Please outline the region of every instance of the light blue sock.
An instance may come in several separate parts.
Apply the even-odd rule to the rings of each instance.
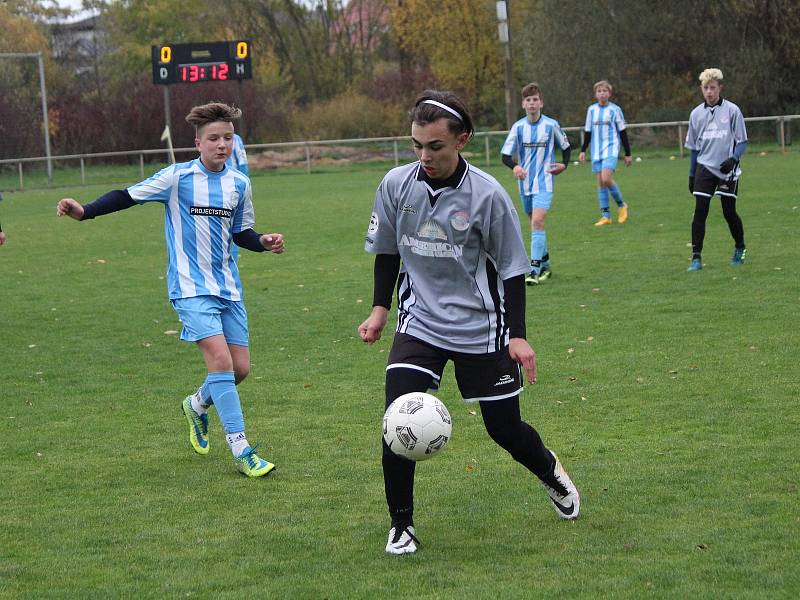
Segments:
[[[213,400],[211,394],[211,390],[209,384],[208,377],[204,381],[199,390],[201,403],[206,406],[210,406],[213,405]]]
[[[546,234],[545,230],[534,230],[532,233],[531,256],[531,260],[541,261],[547,252],[547,247]]]
[[[602,216],[610,218],[609,201],[609,193],[608,188],[602,187],[598,189],[598,197],[599,205],[601,210]]]
[[[212,398],[225,431],[228,434],[244,431],[244,422],[238,393],[236,389],[233,370],[224,372],[209,372],[206,383],[210,389]]]
[[[608,188],[612,196],[619,207],[621,207],[624,205],[624,201],[621,192],[615,183],[612,187]]]

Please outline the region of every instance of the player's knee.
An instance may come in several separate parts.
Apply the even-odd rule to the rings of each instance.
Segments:
[[[249,362],[244,364],[234,365],[234,369],[235,381],[237,385],[243,381],[250,373],[250,366]]]
[[[507,451],[513,456],[516,455],[519,435],[518,428],[510,426],[506,423],[495,423],[490,421],[485,423],[487,432],[492,440]]]
[[[545,229],[544,225],[545,221],[544,217],[540,217],[532,219],[532,228],[535,230],[540,231]]]

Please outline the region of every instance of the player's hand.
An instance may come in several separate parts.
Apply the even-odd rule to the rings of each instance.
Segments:
[[[364,342],[371,345],[380,339],[383,330],[387,322],[388,316],[388,308],[381,306],[374,306],[370,315],[358,328],[359,335]]]
[[[0,246],[4,244],[6,241],[6,236],[4,232],[0,231]]]
[[[690,194],[694,194],[695,177],[693,176],[689,176],[688,183],[688,188],[690,192]]]
[[[555,176],[566,170],[567,166],[563,163],[553,163],[548,170],[549,173]]]
[[[518,179],[523,180],[527,177],[527,173],[523,167],[519,165],[516,165],[513,170],[513,173]]]
[[[580,163],[584,163],[586,160],[586,154],[585,152],[581,152],[578,158]]]
[[[80,221],[84,214],[84,209],[82,205],[72,198],[63,198],[58,202],[56,213],[58,217],[68,216],[76,220]]]
[[[629,167],[632,163],[633,161],[632,156],[628,155],[626,155],[623,160],[624,160],[625,165]]]
[[[522,366],[529,383],[535,384],[537,380],[537,373],[536,356],[534,351],[528,342],[523,338],[511,338],[509,345],[509,353],[512,359]]]
[[[736,168],[737,162],[736,158],[730,157],[721,163],[719,167],[720,171],[724,174],[728,174]]]
[[[260,242],[265,249],[274,253],[279,254],[284,252],[285,248],[283,235],[279,233],[272,233],[270,234],[265,234],[260,237]]]

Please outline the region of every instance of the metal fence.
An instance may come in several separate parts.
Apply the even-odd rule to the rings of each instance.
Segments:
[[[339,166],[343,164],[362,164],[371,162],[400,164],[400,160],[413,159],[409,136],[253,144],[245,145],[249,155],[251,173],[260,171],[286,169],[304,170],[309,174],[315,169]],[[688,121],[672,121],[653,123],[631,123],[627,125],[632,146],[637,154],[644,152],[665,152],[683,157],[685,153],[683,144]],[[146,162],[152,169],[152,163],[169,164],[168,149],[139,150],[52,156],[50,160],[61,165],[67,164],[71,170],[76,162],[80,169],[80,185],[87,185],[87,164],[122,162],[130,166],[138,162],[140,179],[144,179]],[[791,124],[800,114],[746,118],[750,142],[779,148],[784,154],[791,145]],[[486,167],[499,163],[499,152],[508,131],[477,132],[467,148],[473,163],[484,162]],[[0,160],[0,188],[18,178],[18,190],[25,189],[25,166],[34,167],[28,171],[36,172],[38,165],[47,161],[47,156]],[[583,126],[564,127],[573,147],[580,146],[583,136]],[[196,148],[176,148],[175,155],[196,153]],[[47,185],[53,184],[48,175]]]

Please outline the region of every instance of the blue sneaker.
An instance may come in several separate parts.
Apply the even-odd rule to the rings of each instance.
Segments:
[[[700,258],[693,258],[690,266],[687,270],[687,272],[695,272],[700,270],[703,268],[702,263]]]
[[[275,465],[259,457],[255,452],[256,448],[247,447],[240,456],[234,459],[239,470],[241,472],[249,477],[258,477],[266,475],[275,468]]]
[[[744,264],[746,257],[746,248],[735,248],[733,256],[730,262],[730,266],[735,266]]]
[[[193,395],[186,397],[182,403],[182,410],[189,424],[189,440],[196,453],[203,455],[208,454],[210,448],[208,440],[208,414],[199,415],[192,407],[191,402]]]

